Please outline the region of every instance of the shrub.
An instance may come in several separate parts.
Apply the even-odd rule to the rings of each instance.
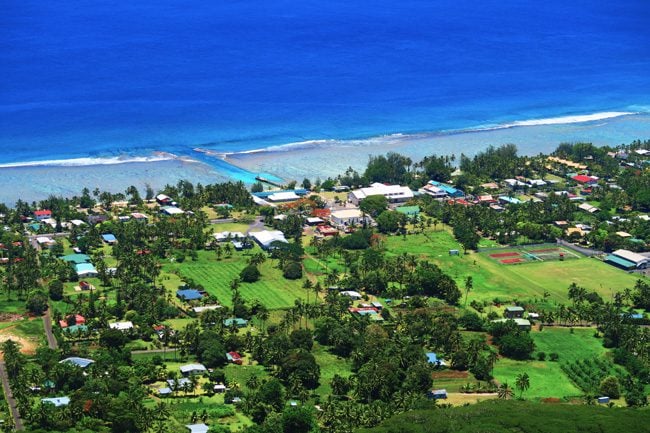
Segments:
[[[260,277],[260,272],[255,265],[252,264],[245,267],[240,273],[240,278],[242,282],[250,283],[258,281]]]
[[[539,352],[537,355],[539,361],[545,361],[546,359],[546,353],[544,352]]]
[[[551,352],[549,356],[551,361],[556,362],[559,360],[559,355],[557,353],[553,352],[552,354]]]
[[[617,399],[620,398],[620,387],[619,382],[617,378],[613,376],[609,376],[601,381],[599,390],[602,395],[607,396],[613,399]]]
[[[292,261],[288,263],[284,266],[283,273],[284,278],[292,280],[298,279],[302,278],[303,274],[301,263]]]

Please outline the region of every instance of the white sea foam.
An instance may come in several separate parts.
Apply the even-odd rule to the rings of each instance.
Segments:
[[[409,134],[398,133],[361,139],[316,139],[271,146],[243,151],[221,151],[210,149],[193,149],[199,152],[225,159],[232,157],[251,155],[262,153],[286,152],[304,149],[334,146],[339,147],[357,147],[379,145],[383,145],[416,139],[436,136],[486,132],[519,127],[528,127],[582,123],[610,119],[628,115],[641,114],[638,112],[616,111],[588,114],[536,119],[516,121],[507,123],[474,127],[465,129],[450,130],[434,132]]]
[[[567,124],[588,122],[602,120],[624,116],[638,114],[635,112],[599,112],[601,113],[596,113],[584,115],[579,115],[558,117],[528,120],[521,121],[517,121],[504,125],[504,127],[525,126],[533,126],[550,125]]]
[[[0,168],[36,167],[41,166],[84,166],[107,165],[112,165],[128,163],[165,161],[170,160],[179,159],[177,156],[170,153],[161,152],[157,152],[153,155],[147,156],[127,156],[105,157],[93,157],[51,160],[4,163],[0,164]]]

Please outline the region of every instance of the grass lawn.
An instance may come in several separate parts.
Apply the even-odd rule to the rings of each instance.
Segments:
[[[207,227],[214,233],[218,233],[226,231],[233,232],[240,232],[246,234],[250,224],[233,222],[234,223],[227,223],[211,224]]]
[[[351,361],[348,359],[341,358],[329,352],[327,348],[316,343],[315,342],[312,352],[320,368],[320,383],[315,392],[322,397],[323,397],[332,393],[330,383],[335,374],[346,378],[352,374],[351,367]]]
[[[224,369],[228,383],[231,384],[235,381],[242,389],[246,388],[246,382],[253,376],[257,376],[259,382],[263,382],[263,379],[268,378],[269,374],[263,365],[242,365],[228,364]]]
[[[26,311],[25,304],[25,300],[20,300],[16,299],[17,295],[13,294],[11,299],[7,299],[6,296],[2,296],[2,299],[0,299],[0,313],[9,314],[16,314],[23,315]]]
[[[213,252],[200,251],[198,261],[187,259],[182,263],[171,263],[164,266],[168,272],[175,270],[182,276],[202,285],[207,292],[217,297],[222,305],[231,306],[231,300],[232,292],[230,288],[231,281],[238,276],[241,271],[247,264],[248,254],[235,252],[232,257],[218,260]],[[306,299],[307,293],[302,287],[302,280],[288,280],[283,277],[281,270],[276,268],[276,261],[269,258],[259,267],[261,274],[260,280],[254,283],[242,283],[239,290],[244,299],[248,301],[260,300],[268,309],[279,309],[293,306],[296,299]],[[170,289],[174,290],[179,286],[170,287],[163,278],[163,284]],[[252,253],[259,252],[256,247]]]
[[[530,398],[561,397],[579,396],[583,394],[561,370],[561,364],[579,359],[602,357],[607,353],[600,339],[594,338],[594,329],[574,329],[573,334],[569,328],[551,328],[547,327],[541,332],[532,331],[531,335],[535,342],[536,347],[534,355],[541,351],[547,353],[547,361],[516,361],[504,358],[499,359],[494,370],[494,376],[502,383],[506,381],[514,388],[517,374],[528,373],[530,377],[530,388],[524,395]],[[548,361],[548,355],[554,352],[559,354],[559,362]]]
[[[440,230],[423,234],[410,235],[405,238],[394,236],[386,238],[386,246],[389,254],[397,255],[405,252],[416,255],[421,258],[428,258],[439,266],[456,281],[462,289],[466,276],[473,276],[473,289],[469,295],[469,300],[490,301],[495,298],[499,298],[503,301],[511,301],[517,299],[542,299],[545,292],[549,292],[551,300],[563,302],[568,301],[567,288],[574,282],[590,291],[595,291],[606,299],[610,299],[612,294],[634,285],[639,275],[632,275],[592,258],[582,258],[560,262],[561,261],[534,262],[515,265],[503,265],[490,258],[484,253],[474,253],[458,256],[449,256],[448,249],[462,249],[449,232]]]
[[[540,398],[555,397],[559,398],[576,396],[580,396],[584,393],[576,387],[565,375],[561,369],[559,362],[543,361],[517,361],[506,358],[500,358],[496,364],[493,373],[494,377],[501,383],[507,382],[513,390],[516,390],[515,385],[517,375],[525,373],[529,375],[530,387],[524,394],[524,398]],[[517,390],[516,394],[518,397],[519,393]],[[562,353],[559,358],[562,359]]]
[[[573,328],[573,334],[569,328],[546,327],[540,332],[531,332],[536,348],[535,353],[544,351],[547,355],[554,352],[560,355],[559,362],[570,362],[580,359],[601,357],[607,353],[607,349],[603,347],[601,339],[594,337],[595,330],[590,328]]]

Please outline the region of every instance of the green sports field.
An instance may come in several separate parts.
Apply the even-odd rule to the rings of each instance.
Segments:
[[[462,253],[462,248],[448,231],[441,230],[424,234],[411,235],[406,237],[391,236],[386,239],[386,245],[389,254],[411,253],[421,258],[428,258],[438,265],[463,288],[466,276],[473,276],[473,289],[469,295],[469,300],[490,301],[496,298],[506,301],[521,299],[542,298],[547,291],[551,300],[563,302],[568,301],[567,288],[574,282],[590,291],[595,291],[606,299],[611,298],[613,294],[626,288],[632,288],[639,275],[632,275],[592,258],[583,257],[565,261],[538,261],[506,266],[482,253],[472,253],[465,255],[449,256],[449,249],[459,249]]]

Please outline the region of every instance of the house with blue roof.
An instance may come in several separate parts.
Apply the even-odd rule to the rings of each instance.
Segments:
[[[438,188],[446,193],[448,197],[457,198],[461,198],[465,196],[463,191],[445,183],[439,182],[434,180],[430,180],[428,184]]]
[[[78,277],[83,278],[94,277],[98,277],[98,272],[92,263],[80,263],[74,265],[74,267]]]
[[[447,366],[446,362],[442,359],[438,358],[436,353],[432,352],[429,352],[425,354],[427,358],[427,363],[432,365],[439,366]]]
[[[108,233],[110,234],[103,234],[102,237],[103,241],[107,243],[108,244],[113,244],[117,243],[117,241],[116,237],[112,234]]]
[[[514,197],[504,196],[499,196],[498,199],[500,203],[505,204],[520,204],[523,202],[522,201]]]
[[[203,296],[198,290],[194,289],[180,289],[176,291],[176,296],[180,299],[184,301],[188,301],[197,300],[201,299]]]
[[[60,397],[46,398],[41,399],[41,403],[44,404],[52,404],[56,407],[58,407],[67,406],[70,402],[70,398],[66,396],[65,396]]]
[[[69,357],[59,361],[60,364],[64,363],[68,363],[77,366],[81,368],[85,368],[94,363],[94,360],[85,358],[77,357]]]

